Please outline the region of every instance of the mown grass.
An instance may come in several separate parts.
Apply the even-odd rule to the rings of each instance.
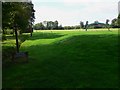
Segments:
[[[29,63],[25,64],[12,64],[11,66],[3,68],[3,88],[11,87],[22,88],[118,88],[118,57],[119,59],[118,52],[118,34],[117,30],[107,31],[108,30],[102,31],[104,30],[100,31],[86,31],[88,32],[82,31],[45,31],[35,32],[33,33],[33,37],[31,37],[23,43],[21,47],[21,51],[28,51],[29,53]]]

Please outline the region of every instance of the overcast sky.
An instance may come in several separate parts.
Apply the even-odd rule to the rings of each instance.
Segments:
[[[35,24],[40,22],[47,21],[53,21],[58,20],[60,26],[61,23],[63,26],[72,25],[79,25],[79,22],[82,21],[86,22],[88,19],[89,23],[92,23],[97,20],[104,23],[106,20],[107,19],[113,20],[112,19],[117,17],[118,13],[118,1],[120,0],[32,0],[33,4],[34,4],[35,14],[36,19],[35,20]]]

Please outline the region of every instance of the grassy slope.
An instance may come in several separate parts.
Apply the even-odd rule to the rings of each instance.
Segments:
[[[24,51],[29,51],[29,63],[25,64],[15,64],[17,65],[11,64],[12,65],[3,69],[3,87],[49,87],[47,88],[54,87],[62,87],[66,88],[70,87],[75,88],[81,88],[92,87],[96,88],[105,87],[109,88],[109,87],[113,88],[118,87],[118,51],[117,53],[118,47],[118,38],[117,31],[87,31],[89,32],[81,31],[43,31],[41,32],[34,32],[33,37],[30,38],[22,44],[21,50]]]

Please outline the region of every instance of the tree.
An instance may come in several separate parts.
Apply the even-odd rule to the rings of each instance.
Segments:
[[[83,30],[84,26],[84,22],[80,21],[80,26]]]
[[[109,20],[110,19],[106,19],[106,29],[107,27],[110,32]]]
[[[63,29],[62,25],[58,26],[59,31],[60,30],[63,30],[64,28]]]
[[[47,21],[43,21],[43,26],[44,24],[45,29],[47,29]]]
[[[117,28],[118,26],[118,19],[116,18],[114,18],[111,23],[112,28]]]
[[[10,2],[2,2],[2,31],[3,35],[1,35],[5,37],[5,30],[8,28],[12,28],[13,30],[13,15],[12,15],[14,3]]]
[[[120,12],[118,16],[118,21],[117,21],[119,29],[120,27]]]
[[[35,6],[32,4],[32,2],[30,2],[29,4],[28,2],[28,7],[29,17],[30,15],[29,20],[29,27],[31,32],[31,36],[32,36],[33,28],[32,28],[34,21],[35,18],[34,13],[35,11],[33,7]]]
[[[51,21],[47,21],[47,28],[48,30],[53,29],[54,24],[53,26],[54,23]]]
[[[36,24],[32,27],[36,30],[44,30],[45,28],[45,27],[42,22]]]
[[[6,28],[11,28],[11,26],[14,31],[15,31],[16,37],[16,47],[18,53],[19,51],[18,39],[17,32],[18,28],[21,32],[25,30],[31,25],[32,25],[33,22],[35,17],[34,18],[34,13],[33,4],[30,4],[33,2],[3,2],[2,11],[3,11],[2,15],[3,13],[3,33]]]
[[[57,19],[56,21],[45,21],[38,23],[34,25],[34,29],[38,30],[41,29],[41,30],[46,29],[51,30],[58,29],[59,28]]]
[[[88,21],[86,21],[85,28],[87,32],[88,26]]]
[[[52,29],[58,29],[58,23],[57,19],[54,23],[54,28]]]
[[[76,29],[80,29],[80,25],[77,25],[73,27]]]

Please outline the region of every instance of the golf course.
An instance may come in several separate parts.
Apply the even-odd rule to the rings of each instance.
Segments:
[[[88,29],[88,31],[82,30],[83,29],[63,30],[34,30],[32,37],[27,38],[21,45],[20,47],[20,51],[27,51],[28,53],[28,62],[26,63],[16,63],[16,64],[11,62],[8,66],[4,67],[3,74],[3,87],[6,88],[12,88],[10,87],[17,88],[69,88],[118,88],[118,57],[119,59],[118,52],[118,29],[113,29],[111,28],[109,32],[108,29]]]

